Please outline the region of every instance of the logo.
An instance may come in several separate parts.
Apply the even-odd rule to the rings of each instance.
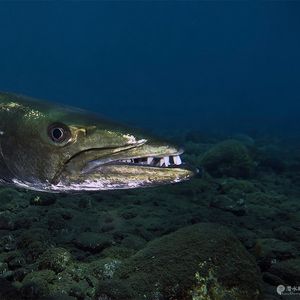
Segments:
[[[281,295],[300,295],[300,286],[290,286],[278,285],[276,289],[278,294]]]
[[[281,285],[278,285],[277,288],[277,292],[279,295],[283,295],[282,294],[285,290],[285,286]]]

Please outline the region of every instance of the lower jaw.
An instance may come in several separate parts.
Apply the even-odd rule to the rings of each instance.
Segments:
[[[187,168],[169,167],[171,168],[142,166],[118,165],[112,165],[103,165],[98,169],[89,174],[83,174],[83,177],[87,177],[91,176],[92,178],[105,180],[113,182],[118,182],[125,185],[129,182],[133,184],[143,183],[143,185],[155,185],[173,183],[187,180],[196,174],[193,170]]]

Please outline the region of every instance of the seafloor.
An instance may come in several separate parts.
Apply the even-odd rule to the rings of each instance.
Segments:
[[[300,150],[300,139],[262,135],[249,136],[245,135],[228,136],[205,135],[194,131],[174,137],[186,148],[185,160],[200,168],[200,174],[187,183],[137,190],[101,192],[89,194],[47,194],[9,188],[0,188],[0,300],[31,299],[161,300],[166,299],[173,300],[198,299],[211,300],[300,299]]]

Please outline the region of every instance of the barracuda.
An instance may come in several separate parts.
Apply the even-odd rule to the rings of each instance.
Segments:
[[[100,118],[90,113],[77,109],[52,104],[27,97],[8,93],[0,93],[0,183],[39,191],[58,192],[87,191],[136,188],[178,182],[189,179],[195,172],[183,165],[180,155],[184,152],[172,145],[148,135],[144,135],[135,130]]]

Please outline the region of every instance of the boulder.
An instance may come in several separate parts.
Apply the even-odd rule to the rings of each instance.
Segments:
[[[246,178],[250,176],[254,168],[254,163],[250,157],[248,149],[241,143],[237,141],[233,140],[227,140],[217,144],[207,151],[203,155],[200,162],[207,172],[216,177],[223,177]]]
[[[38,265],[39,269],[43,270],[44,269],[48,269],[52,270],[57,273],[61,272],[66,269],[67,266],[72,262],[72,258],[70,253],[65,249],[63,248],[54,247],[49,249],[46,252],[41,255],[38,261]]]
[[[273,264],[270,269],[269,272],[279,277],[285,281],[287,285],[298,285],[300,281],[300,258],[294,258],[296,259],[291,259]]]
[[[259,265],[263,270],[267,270],[271,265],[273,263],[278,260],[284,260],[290,258],[296,257],[297,251],[295,247],[289,243],[279,240],[272,238],[257,239],[254,249],[255,255],[257,257]]]
[[[239,241],[229,230],[224,227],[210,223],[202,223],[195,225],[189,226],[167,235],[149,242],[146,247],[122,263],[115,273],[112,279],[100,283],[97,295],[103,299],[128,299],[135,300],[142,299],[153,300],[157,299],[204,300],[219,300],[223,299],[250,300],[260,299],[261,293],[261,275],[252,256],[246,250]]]
[[[82,250],[92,252],[90,253],[95,253],[100,252],[111,245],[112,243],[111,237],[105,234],[101,233],[101,234],[93,232],[85,232],[78,235],[74,242],[75,246]]]

